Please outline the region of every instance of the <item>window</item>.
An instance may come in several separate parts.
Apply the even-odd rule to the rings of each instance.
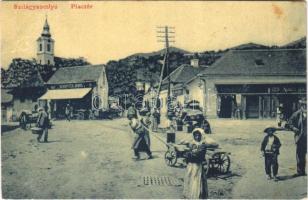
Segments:
[[[42,44],[40,44],[39,47],[39,51],[42,51]]]
[[[40,65],[41,64],[41,60],[39,60]]]
[[[256,59],[255,62],[257,65],[264,65],[264,63],[262,59]]]
[[[47,60],[48,65],[50,65],[50,60]]]
[[[50,51],[50,44],[47,44],[47,51],[51,52]]]

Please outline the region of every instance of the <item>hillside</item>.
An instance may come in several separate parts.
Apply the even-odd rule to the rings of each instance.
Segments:
[[[148,53],[137,53],[127,57],[127,58],[134,57],[141,57],[148,58],[152,56],[163,55],[164,55],[165,51],[165,49],[161,49],[161,50]],[[191,52],[175,47],[170,47],[169,50],[170,53],[175,53],[173,52],[177,53],[186,54],[190,54]]]

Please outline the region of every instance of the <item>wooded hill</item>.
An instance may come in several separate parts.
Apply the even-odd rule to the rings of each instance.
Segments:
[[[55,57],[55,67],[46,65],[41,65],[36,63],[35,60],[31,60],[19,58],[14,58],[6,71],[1,67],[1,84],[2,88],[26,87],[32,87],[43,86],[44,82],[47,82],[54,73],[58,68],[76,66],[88,65],[89,63],[83,58],[65,58]]]
[[[110,95],[115,96],[132,95],[136,95],[135,86],[136,81],[146,81],[151,83],[152,86],[158,84],[163,62],[164,56],[164,50],[160,50],[160,51],[148,53],[141,53],[132,55],[120,60],[116,61],[112,61],[108,62],[106,67],[108,83],[109,83],[109,91]],[[183,64],[189,64],[191,59],[197,56],[199,60],[200,65],[210,65],[220,57],[225,51],[221,51],[217,52],[213,51],[200,53],[197,55],[181,49],[173,47],[171,47],[169,52],[169,74],[178,67]],[[164,77],[166,77],[167,73],[165,70]],[[147,74],[150,73],[150,76]]]

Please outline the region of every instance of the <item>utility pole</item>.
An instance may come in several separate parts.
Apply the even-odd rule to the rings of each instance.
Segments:
[[[157,93],[157,100],[159,99],[159,94],[161,90],[161,87],[163,79],[163,75],[166,68],[166,74],[168,77],[168,103],[170,100],[170,85],[169,66],[168,60],[169,52],[169,43],[173,43],[175,42],[174,37],[175,39],[174,33],[175,35],[174,27],[166,26],[161,26],[156,28],[158,28],[157,34],[158,32],[158,42],[163,42],[165,45],[165,52],[163,64],[161,72],[159,85]],[[155,106],[157,107],[157,102],[156,102]],[[168,104],[169,106],[169,103]]]

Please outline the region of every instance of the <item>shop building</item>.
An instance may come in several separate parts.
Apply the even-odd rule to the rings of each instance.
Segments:
[[[95,111],[108,109],[108,84],[104,65],[90,65],[86,66],[81,66],[61,68],[57,71],[55,73],[46,84],[47,88],[47,92],[39,98],[41,102],[47,105],[52,116],[56,118],[63,118],[65,113],[65,108],[68,103],[71,107],[74,114],[75,113],[80,110],[85,111]]]
[[[202,80],[206,114],[210,117],[219,118],[239,118],[243,119],[254,118],[272,118],[276,117],[277,108],[279,104],[283,104],[285,114],[287,118],[299,107],[298,102],[299,99],[306,96],[306,49],[256,49],[252,50],[231,50],[213,64],[211,67],[207,68],[200,73],[200,77]]]

